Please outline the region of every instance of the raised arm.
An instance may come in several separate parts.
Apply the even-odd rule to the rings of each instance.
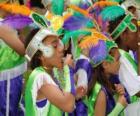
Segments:
[[[75,102],[75,98],[71,93],[63,92],[57,87],[53,85],[47,84],[45,84],[45,85],[41,87],[40,92],[53,104],[64,111],[65,112],[72,112],[74,109]]]
[[[14,50],[20,55],[24,55],[25,53],[25,49],[24,45],[18,37],[17,32],[13,29],[10,27],[6,25],[0,25],[0,39],[1,39]]]

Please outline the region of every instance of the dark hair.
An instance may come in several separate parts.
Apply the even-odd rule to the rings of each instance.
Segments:
[[[19,0],[19,3],[22,5],[24,5],[24,1],[23,0]]]
[[[101,63],[100,65],[95,68],[94,69],[92,75],[92,77],[88,85],[88,96],[90,96],[93,88],[95,87],[96,82],[97,82],[109,90],[109,92],[111,92],[112,94],[113,90],[112,92],[112,87],[113,87],[109,80],[106,76],[104,72],[104,69]]]
[[[38,50],[35,54],[31,60],[30,65],[31,68],[33,69],[37,67],[41,66],[41,61],[39,57],[42,55],[42,52]],[[27,37],[25,43],[25,47],[27,47],[30,42],[35,34],[39,31],[39,29],[35,29],[31,31],[31,32]]]
[[[42,5],[41,0],[30,0],[30,4],[32,8],[33,7],[44,8],[43,3]]]
[[[123,19],[124,19],[125,15],[124,15],[122,16],[121,16],[117,18],[113,21],[110,21],[109,24],[109,33],[112,33],[114,29],[118,26]],[[121,42],[121,37],[119,36],[115,41],[118,45],[120,48]]]

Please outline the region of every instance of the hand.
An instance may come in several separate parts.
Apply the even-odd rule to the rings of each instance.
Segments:
[[[124,106],[125,107],[126,107],[128,103],[127,102],[125,97],[123,96],[125,95],[120,95],[118,99],[118,102]]]
[[[67,54],[66,59],[65,57],[64,64],[66,65],[70,65],[68,66],[74,67],[74,62],[72,58],[72,55],[71,54]]]
[[[115,84],[115,88],[118,94],[120,95],[124,95],[125,94],[125,90],[123,86],[120,84]]]
[[[76,88],[76,98],[77,100],[83,97],[87,94],[87,88],[82,86],[80,86]]]

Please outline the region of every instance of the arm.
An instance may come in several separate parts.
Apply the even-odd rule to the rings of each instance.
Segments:
[[[23,55],[25,54],[25,49],[24,45],[20,40],[18,37],[17,33],[16,32],[16,31],[9,27],[5,25],[1,25],[0,28],[0,38],[8,45],[18,53],[18,54]]]
[[[120,103],[118,102],[113,110],[110,114],[107,115],[110,116],[118,116],[120,112],[124,109],[124,106]]]
[[[119,95],[118,101],[116,105],[110,114],[107,115],[110,116],[118,116],[121,112],[127,105],[127,102],[125,97],[123,96],[125,95]]]
[[[101,90],[98,95],[95,106],[95,116],[105,116],[106,110],[106,97],[105,93]]]
[[[42,86],[40,90],[41,93],[53,104],[59,108],[66,112],[72,112],[74,110],[75,98],[71,93],[63,92],[57,87],[53,85],[47,84],[46,84]]]

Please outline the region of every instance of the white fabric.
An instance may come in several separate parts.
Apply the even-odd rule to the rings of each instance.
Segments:
[[[50,76],[50,75],[44,72],[39,74],[38,74],[34,81],[33,86],[33,88],[35,92],[33,93],[36,94],[32,96],[36,96],[37,99],[37,93],[40,88],[45,84],[47,83],[53,85],[58,86],[56,84]]]
[[[136,103],[129,104],[124,111],[125,115],[126,116],[140,116],[140,102],[134,102]]]
[[[77,87],[82,86],[87,88],[88,82],[87,76],[87,72],[83,69],[79,69],[76,74],[77,74],[78,78],[77,85]]]
[[[130,61],[128,61],[125,57],[121,55],[120,60],[121,65],[120,63],[119,76],[120,82],[124,85],[128,92],[130,96],[132,96],[136,94],[136,93],[140,91],[140,78],[137,74],[137,73],[133,67],[130,63]]]
[[[38,77],[35,77],[35,79],[33,83],[33,89],[32,96],[35,98],[32,98],[36,101],[34,102],[37,102],[37,95],[38,91],[43,85],[47,83],[58,87],[51,77],[50,76],[50,75],[44,72],[41,73],[36,76]],[[39,107],[36,105],[37,110],[36,108],[37,112],[37,116],[42,116],[46,115],[47,116],[46,114],[48,114],[50,105],[50,103],[47,99],[47,104],[43,107]],[[41,101],[45,98],[42,99],[38,101]]]
[[[76,73],[76,74],[78,77],[77,83],[77,87],[82,86],[87,88],[88,84],[87,72],[83,69],[79,69]],[[81,54],[79,58],[77,59],[76,60],[76,61],[81,59],[85,59],[89,61],[89,58],[82,54]]]
[[[9,110],[10,106],[9,108],[10,102],[10,98],[9,100],[10,96],[10,78],[8,78],[7,82],[7,86],[6,90],[7,88],[6,99],[6,116],[9,116]],[[7,75],[10,76],[10,74]]]
[[[2,81],[15,78],[20,75],[24,73],[26,70],[27,72],[27,63],[25,60],[25,62],[13,68],[5,70],[0,72],[0,81]]]
[[[82,54],[79,56],[80,57],[75,60],[84,59],[85,59],[89,61],[90,61],[88,57]]]
[[[133,51],[129,50],[129,53],[133,59],[134,60],[135,60],[134,56]]]

